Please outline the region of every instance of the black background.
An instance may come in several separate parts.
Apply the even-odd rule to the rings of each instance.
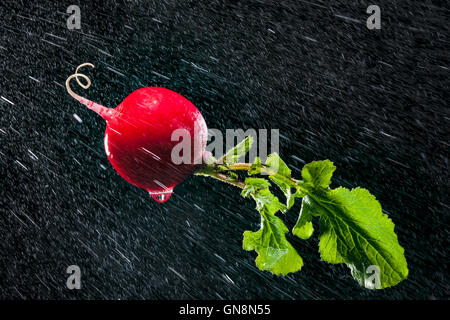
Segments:
[[[449,9],[444,1],[272,1],[87,1],[83,2],[3,1],[0,5],[0,198],[0,298],[97,299],[255,299],[421,299],[448,298],[448,175]],[[395,223],[399,241],[405,249],[410,273],[408,278],[396,287],[376,292],[359,287],[345,265],[329,265],[319,260],[317,233],[308,241],[289,238],[306,263],[301,272],[281,278],[258,270],[254,263],[255,253],[241,250],[243,230],[256,230],[260,220],[252,202],[241,198],[233,187],[199,177],[191,177],[177,187],[170,201],[162,205],[155,202],[143,191],[125,182],[108,163],[103,147],[104,121],[70,97],[63,86],[66,78],[83,62],[92,62],[97,68],[89,73],[94,85],[82,94],[106,106],[115,107],[132,91],[145,86],[165,86],[189,98],[201,111],[210,129],[280,128],[280,153],[297,177],[305,162],[330,158],[337,167],[332,186],[365,187],[374,194]],[[66,267],[76,263],[82,270],[82,289],[73,291],[66,289]],[[382,30],[368,30],[366,9],[371,3],[381,6]],[[67,7],[77,3],[81,9],[81,30],[66,29]],[[291,229],[299,210],[299,203],[284,219]],[[80,116],[82,124],[72,114]]]

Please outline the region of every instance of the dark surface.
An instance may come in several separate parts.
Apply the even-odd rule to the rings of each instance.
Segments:
[[[448,239],[449,55],[449,11],[445,1],[376,1],[382,12],[382,30],[372,31],[365,27],[367,1],[309,1],[203,1],[123,1],[99,3],[93,0],[81,3],[81,30],[68,31],[65,12],[70,2],[43,3],[5,0],[0,5],[0,169],[0,298],[76,298],[147,299],[169,298],[372,299],[428,299],[449,297]],[[396,287],[376,292],[359,287],[346,266],[321,263],[317,246],[317,232],[309,241],[291,239],[306,263],[301,272],[282,278],[257,270],[254,263],[255,253],[241,250],[242,231],[258,229],[259,218],[251,200],[242,199],[233,187],[199,177],[191,177],[176,188],[173,197],[162,206],[121,178],[108,163],[103,147],[104,120],[71,98],[63,86],[66,78],[83,62],[95,63],[96,69],[89,72],[94,85],[82,94],[106,106],[115,107],[132,91],[143,86],[165,86],[187,97],[200,109],[210,128],[280,128],[281,155],[298,177],[304,162],[330,158],[337,166],[333,186],[366,187],[376,196],[395,223],[399,241],[405,249],[411,275]],[[78,264],[82,272],[82,289],[70,291],[65,287],[67,265]],[[285,219],[289,228],[293,227],[299,208],[298,203]],[[74,112],[84,121],[75,121]]]

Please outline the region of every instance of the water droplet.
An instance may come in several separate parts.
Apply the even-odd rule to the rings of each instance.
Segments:
[[[169,199],[172,194],[172,190],[164,190],[166,191],[158,192],[149,192],[149,193],[154,200],[159,203],[163,203],[169,200]]]

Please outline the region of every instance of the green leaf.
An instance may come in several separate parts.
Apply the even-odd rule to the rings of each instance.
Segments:
[[[310,186],[314,189],[321,188],[328,188],[331,182],[332,175],[336,168],[333,163],[329,160],[324,160],[322,161],[314,161],[304,166],[302,170],[302,176],[305,183]]]
[[[367,190],[359,188],[349,190],[341,187],[333,190],[325,190],[309,195],[310,203],[307,209],[316,214],[320,214],[320,222],[319,250],[323,260],[333,264],[345,263],[350,267],[352,275],[361,285],[371,289],[380,289],[392,286],[406,278],[408,274],[408,270],[403,248],[399,245],[397,237],[394,231],[394,223],[382,211],[379,202]],[[371,277],[373,268],[379,268],[379,286]]]
[[[261,213],[262,216],[261,229],[256,232],[248,231],[244,232],[243,248],[248,251],[255,250],[258,254],[258,255],[255,261],[259,269],[269,271],[278,275],[283,275],[300,270],[303,264],[303,260],[287,240],[284,234],[289,231],[281,219],[271,214],[265,213]]]
[[[286,179],[290,180],[291,176],[291,171],[287,166],[284,161],[280,158],[278,154],[274,153],[273,153],[268,156],[268,157],[266,161],[267,171],[269,175],[273,175],[276,174],[286,178]]]
[[[293,195],[294,198],[302,198],[307,195],[307,190],[305,189],[305,185],[304,181],[303,181],[299,180],[301,181],[296,181],[296,183],[294,185],[295,189],[296,187],[296,191]]]
[[[275,274],[285,275],[289,273],[298,271],[303,266],[303,260],[287,240],[285,234],[289,230],[280,218],[276,217],[275,213],[280,210],[285,210],[288,208],[279,202],[278,198],[273,195],[268,188],[270,184],[267,180],[259,178],[247,178],[245,181],[245,186],[242,193],[245,197],[251,195],[256,203],[256,207],[261,216],[261,228],[255,232],[248,230],[244,232],[243,247],[246,251],[255,250],[258,254],[255,262],[259,269],[269,271]]]
[[[287,207],[281,203],[279,202],[278,198],[271,193],[268,188],[266,188],[258,191],[257,193],[253,194],[253,197],[256,202],[257,206],[257,210],[261,211],[265,208],[274,213],[277,211],[285,212],[287,211]]]
[[[253,142],[253,137],[249,136],[242,141],[233,148],[228,151],[223,158],[223,162],[226,164],[232,164],[237,163],[239,159],[247,154],[247,153],[250,149]]]
[[[284,194],[286,198],[286,205],[288,209],[291,208],[294,203],[294,197],[291,192],[291,188],[294,184],[291,180],[291,171],[285,163],[279,156],[278,154],[274,153],[269,155],[267,161],[266,160],[267,171],[269,174],[269,179],[277,185],[281,190]]]
[[[243,197],[253,197],[261,217],[261,228],[257,231],[244,231],[243,246],[245,250],[255,250],[258,255],[255,262],[259,269],[282,275],[298,271],[303,266],[303,260],[287,240],[285,235],[288,230],[282,220],[275,215],[278,211],[285,212],[292,206],[295,198],[303,198],[301,211],[292,233],[302,239],[308,239],[314,231],[312,220],[315,216],[320,217],[319,251],[323,260],[333,264],[344,263],[349,266],[353,277],[363,286],[372,289],[381,289],[395,285],[407,277],[408,271],[404,250],[400,245],[394,230],[394,224],[382,211],[379,203],[367,190],[359,188],[349,190],[344,188],[330,189],[331,178],[335,168],[331,160],[315,161],[304,166],[302,170],[302,180],[296,180],[291,177],[291,171],[277,154],[270,154],[264,167],[261,163],[260,158],[256,158],[248,171],[249,175],[267,174],[270,181],[276,184],[286,196],[286,206],[269,191],[270,183],[266,178],[246,178],[242,192]],[[223,181],[236,181],[239,177],[230,171],[234,168],[228,165],[234,163],[250,149],[251,137],[242,142],[227,154],[226,164],[219,164],[220,160],[197,170],[196,174],[211,176]],[[217,176],[217,172],[228,172],[225,176]],[[236,170],[242,170],[240,165]]]
[[[254,199],[257,205],[257,210],[260,211],[266,206],[269,211],[274,213],[279,210],[283,212],[287,210],[286,206],[285,206],[279,202],[278,198],[271,193],[268,187],[270,186],[270,182],[263,178],[246,178],[244,188],[241,193],[243,197],[248,197],[251,195]]]
[[[243,197],[247,198],[248,197],[252,194],[256,192],[260,189],[267,188],[270,186],[270,182],[265,179],[261,178],[246,178],[245,180],[245,184],[244,188],[241,193]]]
[[[252,165],[251,166],[250,170],[248,171],[249,175],[254,175],[261,174],[261,161],[259,157],[256,157]]]
[[[226,178],[227,181],[236,181],[238,180],[238,176],[237,174],[233,172],[229,172]]]
[[[311,221],[313,217],[314,213],[314,206],[311,202],[311,199],[306,195],[302,200],[302,207],[297,221],[292,231],[293,234],[302,239],[306,239],[310,238],[313,233],[314,229]]]

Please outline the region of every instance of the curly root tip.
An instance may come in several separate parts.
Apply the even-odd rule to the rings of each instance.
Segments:
[[[91,81],[89,77],[84,74],[79,73],[79,69],[85,66],[89,66],[95,69],[95,66],[91,63],[83,63],[76,68],[75,73],[71,75],[67,78],[65,83],[67,91],[71,96],[86,106],[90,109],[94,111],[104,118],[106,121],[110,120],[113,114],[113,109],[107,108],[103,106],[81,96],[77,94],[71,89],[70,84],[70,80],[75,78],[79,86],[84,89],[88,89],[91,85]],[[83,83],[80,79],[85,79],[86,83]]]

